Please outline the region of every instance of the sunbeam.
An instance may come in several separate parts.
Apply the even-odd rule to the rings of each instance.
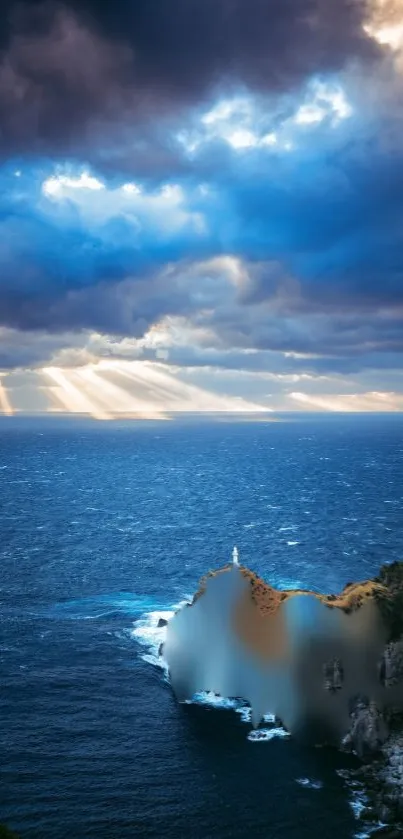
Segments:
[[[90,394],[91,399],[95,393],[96,398],[109,409],[113,405],[113,414],[123,414],[146,419],[164,419],[163,409],[148,400],[146,401],[140,398],[138,394],[133,394],[121,387],[109,381],[96,372],[92,368],[88,367],[76,371],[81,380],[86,392]]]
[[[154,363],[143,361],[102,361],[97,364],[73,369],[64,369],[53,367],[44,368],[42,372],[56,384],[46,388],[52,405],[51,410],[64,410],[71,413],[85,413],[97,419],[110,419],[121,416],[136,419],[169,419],[169,413],[204,413],[208,412],[225,413],[256,413],[266,409],[261,406],[236,397],[223,396],[177,379],[173,374]],[[123,379],[124,385],[116,383],[116,379]]]
[[[7,392],[7,391],[0,381],[0,413],[10,416],[14,414],[14,410],[12,406]]]
[[[56,382],[57,388],[52,388],[53,395],[65,408],[69,413],[81,413],[88,414],[96,419],[105,420],[112,418],[110,412],[105,411],[101,406],[88,397],[86,393],[82,393],[80,389],[70,381],[71,371],[63,371],[57,368],[44,368],[43,372]]]
[[[211,392],[192,384],[188,384],[176,378],[171,373],[152,363],[135,361],[123,363],[116,365],[106,362],[100,362],[104,369],[113,369],[116,373],[129,379],[134,383],[147,387],[154,400],[164,401],[166,410],[189,412],[259,412],[265,409],[260,405],[249,402],[240,398],[223,396]]]

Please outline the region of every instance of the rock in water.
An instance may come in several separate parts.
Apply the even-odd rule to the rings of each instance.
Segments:
[[[157,628],[162,628],[167,626],[168,625],[168,621],[167,620],[163,618],[159,618],[157,626]]]

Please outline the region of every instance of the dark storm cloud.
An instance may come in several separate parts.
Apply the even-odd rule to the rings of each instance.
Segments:
[[[132,131],[132,146],[145,144],[152,156],[153,149],[145,126],[190,106],[196,106],[218,88],[230,89],[241,84],[266,94],[288,91],[314,74],[336,72],[351,59],[373,60],[379,52],[362,27],[368,11],[365,0],[213,0],[125,0],[116,5],[100,0],[68,0],[64,3],[9,1],[2,8],[0,74],[0,151],[5,155],[26,152],[71,154],[80,149],[89,156],[102,146],[102,161],[113,159],[113,140],[128,124]]]
[[[240,369],[257,370],[272,369],[270,365],[271,352],[287,354],[288,360],[283,360],[283,370],[304,370],[308,372],[326,372],[353,373],[367,368],[386,369],[399,369],[402,365],[403,343],[403,309],[383,315],[375,312],[369,316],[332,312],[317,314],[293,314],[285,310],[275,311],[261,306],[255,309],[237,307],[209,316],[198,315],[195,319],[198,326],[208,328],[215,336],[215,340],[210,340],[210,346],[188,347],[177,347],[170,351],[169,362],[194,366],[222,366],[230,369],[239,364]]]
[[[5,330],[0,327],[0,372],[21,368],[43,366],[58,352],[66,348],[79,347],[83,345],[83,337],[70,333],[62,335],[51,335],[46,332],[26,332],[9,329]]]
[[[18,348],[15,338],[0,337],[0,368],[42,363],[70,338],[72,348],[87,329],[116,336],[141,337],[165,315],[182,316],[210,336],[203,346],[168,348],[172,364],[262,370],[284,353],[310,355],[285,361],[283,369],[343,373],[399,367],[403,345],[403,181],[401,77],[395,73],[392,59],[364,33],[367,4],[356,0],[123,0],[118,4],[98,2],[13,2],[6,0],[0,31],[0,157],[9,158],[0,169],[0,325],[30,337]],[[286,124],[298,133],[294,149],[252,147],[240,153],[199,119],[224,96],[246,92],[250,94],[260,134]],[[330,83],[338,70],[352,107],[350,119],[336,121],[330,112],[321,124],[296,128],[295,114],[318,76]],[[106,184],[91,203],[85,190],[67,191],[65,196],[42,194],[41,185],[67,157],[74,177],[89,161]],[[118,188],[130,178],[143,187],[140,199],[123,199]],[[176,184],[181,196],[170,203],[161,200],[162,183]],[[239,277],[217,258],[226,253],[239,259]],[[192,152],[179,137],[197,131],[202,141]]]
[[[268,373],[275,376],[298,374],[305,374],[311,376],[324,376],[360,374],[366,371],[382,371],[382,378],[387,371],[399,373],[402,367],[402,353],[384,352],[380,351],[371,353],[345,354],[326,355],[327,347],[318,343],[319,355],[296,355],[292,353],[285,355],[281,349],[257,350],[250,352],[242,351],[235,347],[230,349],[206,349],[189,345],[170,347],[166,358],[161,358],[159,363],[171,365],[180,368],[200,369],[204,368],[260,375]],[[155,351],[145,350],[141,358],[155,360]]]
[[[127,212],[120,202],[112,213],[107,210],[111,197],[101,192],[97,200],[104,208],[104,214],[94,222],[80,214],[80,205],[71,200],[55,201],[42,196],[40,172],[26,181],[10,177],[10,172],[5,172],[0,179],[3,190],[0,200],[0,325],[17,329],[58,331],[90,329],[139,337],[156,320],[164,314],[190,311],[193,307],[189,290],[185,287],[179,272],[172,280],[164,277],[164,266],[178,262],[191,252],[195,258],[211,251],[211,243],[195,232],[190,215],[188,222],[185,210],[179,217],[178,226],[168,233],[159,227],[160,218],[175,213],[175,205],[161,203],[157,217],[150,216],[149,203],[161,201],[161,193],[149,193],[145,199],[145,218],[140,221],[129,205]]]
[[[149,215],[150,202],[161,201],[161,192],[145,192],[136,205],[122,203],[112,191],[100,190],[86,215],[82,215],[80,190],[62,200],[43,197],[40,188],[44,173],[18,179],[4,171],[0,204],[0,324],[18,329],[60,332],[86,330],[139,337],[165,315],[182,315],[213,333],[216,347],[323,354],[330,370],[335,356],[339,370],[365,364],[363,353],[390,354],[403,352],[403,288],[402,209],[403,161],[396,155],[391,159],[376,154],[366,163],[338,150],[329,164],[318,149],[315,157],[269,158],[261,154],[254,164],[242,164],[217,174],[206,196],[185,183],[180,205],[160,205],[156,219]],[[223,253],[238,254],[241,277],[235,281],[225,263],[215,258]],[[164,226],[179,212],[178,225],[167,231]],[[105,207],[104,216],[93,219],[93,208]],[[201,227],[194,226],[193,217],[201,218]]]
[[[401,199],[403,188],[403,157],[400,151],[384,154],[374,141],[367,150],[362,140],[362,127],[358,118],[353,120],[351,133],[339,147],[322,147],[314,135],[311,149],[296,150],[291,156],[279,156],[270,165],[260,152],[239,166],[217,174],[215,184],[219,199],[219,213],[223,220],[221,240],[226,250],[256,264],[242,298],[246,304],[272,298],[285,286],[287,298],[293,297],[295,311],[331,308],[350,310],[351,306],[372,310],[378,305],[403,304],[403,205]]]

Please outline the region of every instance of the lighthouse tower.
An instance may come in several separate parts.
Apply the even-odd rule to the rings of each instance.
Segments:
[[[239,567],[239,555],[238,550],[236,546],[234,546],[232,554],[233,565],[237,567]]]

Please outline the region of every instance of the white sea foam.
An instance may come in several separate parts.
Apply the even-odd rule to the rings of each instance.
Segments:
[[[152,611],[143,615],[139,619],[134,622],[133,628],[130,632],[130,636],[137,641],[139,645],[146,649],[142,656],[143,660],[152,665],[160,668],[166,670],[166,665],[163,658],[159,654],[160,645],[165,642],[166,630],[166,626],[159,627],[158,624],[160,620],[168,621],[174,615],[175,607],[171,610]]]
[[[367,822],[361,818],[364,809],[369,806],[370,802],[363,783],[352,776],[349,770],[336,770],[337,774],[344,780],[349,791],[349,805],[356,819],[361,822],[362,828],[358,832],[354,834],[354,839],[369,839],[373,833],[382,827],[387,826],[380,822]]]
[[[194,704],[203,705],[214,708],[239,711],[241,710],[239,701],[235,699],[228,699],[215,694],[210,691],[206,692],[203,691],[195,693],[192,699],[184,700],[184,704]]]
[[[162,609],[163,605],[148,597],[124,593],[116,593],[112,594],[99,595],[59,602],[42,610],[41,615],[51,618],[62,618],[76,621],[83,620],[96,620],[116,614],[135,616],[146,612],[150,609]]]
[[[368,802],[365,793],[364,789],[360,786],[359,788],[354,788],[350,785],[350,791],[351,795],[350,799],[349,804],[356,818],[359,819]]]
[[[368,825],[367,824],[365,830],[355,833],[353,839],[368,839],[381,828],[385,828],[388,826],[382,822],[377,823]]]
[[[242,722],[247,724],[251,724],[252,720],[252,711],[249,705],[243,705],[241,706],[240,706],[235,709],[236,713],[238,713],[240,717]]]
[[[262,742],[271,740],[275,738],[281,738],[288,737],[289,733],[281,727],[274,727],[272,728],[263,728],[250,731],[247,737],[248,740],[252,742]]]
[[[298,529],[298,525],[293,524],[288,526],[283,526],[278,529],[278,532],[287,532],[291,531],[293,532]]]
[[[165,641],[166,633],[166,626],[158,627],[160,619],[169,621],[178,609],[189,601],[185,600],[169,609],[152,611],[144,614],[135,622],[129,634],[144,650],[141,656],[142,660],[151,665],[167,672],[167,665],[159,654],[160,646]],[[252,723],[252,715],[250,706],[241,699],[229,699],[213,693],[201,691],[197,693],[190,700],[185,700],[184,704],[191,704],[202,705],[210,708],[235,711],[239,716],[242,722],[248,725]],[[263,721],[267,727],[251,731],[247,738],[252,742],[268,741],[276,737],[285,737],[289,734],[282,728],[275,725],[276,719],[273,714],[264,714]]]
[[[320,790],[323,786],[323,782],[319,781],[305,777],[295,779],[297,784],[306,788]]]

